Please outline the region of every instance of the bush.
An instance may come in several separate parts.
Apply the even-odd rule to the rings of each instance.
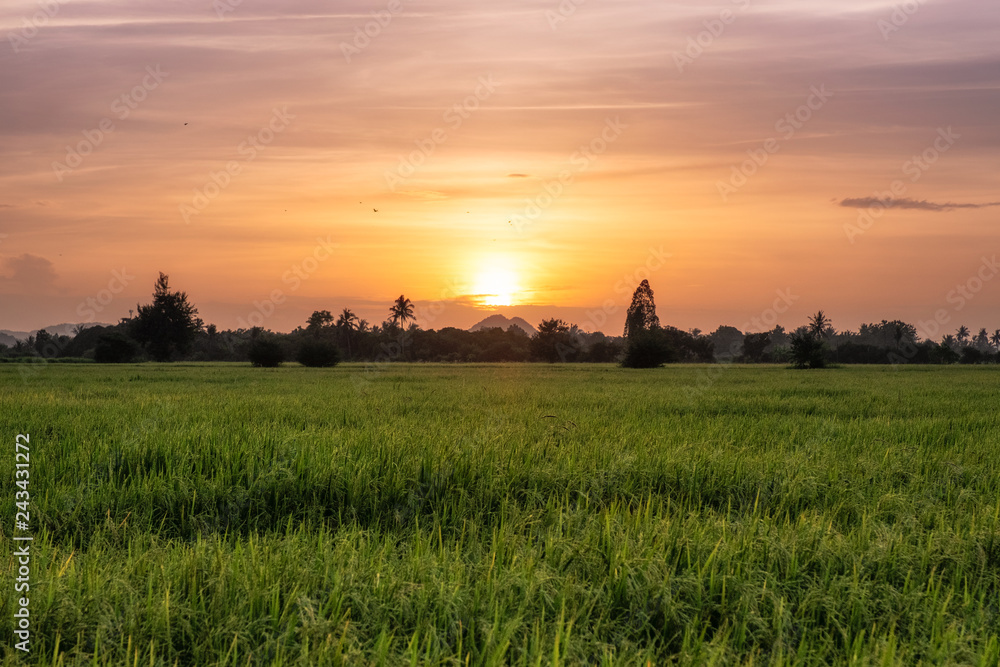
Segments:
[[[793,363],[796,368],[822,368],[826,366],[826,347],[822,339],[809,332],[797,332],[791,336],[791,355]]]
[[[337,346],[329,342],[317,340],[306,340],[301,345],[298,351],[296,359],[301,365],[309,367],[332,367],[338,364],[340,360],[340,353]]]
[[[94,360],[98,363],[128,363],[133,361],[140,355],[140,347],[137,342],[120,332],[112,332],[101,335],[97,340],[94,352]]]
[[[265,338],[258,338],[251,343],[248,352],[249,359],[253,367],[266,367],[270,368],[277,367],[284,361],[284,353],[280,344],[276,340]]]

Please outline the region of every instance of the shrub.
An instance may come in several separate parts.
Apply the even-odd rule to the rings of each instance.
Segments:
[[[301,344],[296,357],[297,361],[304,366],[311,367],[332,367],[338,364],[340,360],[340,353],[338,347],[332,343],[319,340],[306,340]]]
[[[140,353],[140,347],[137,342],[120,332],[112,332],[101,335],[97,340],[94,352],[94,360],[98,363],[128,363],[134,361]]]
[[[791,336],[791,355],[793,363],[796,368],[822,368],[826,366],[826,353],[824,341],[808,331],[800,331]]]
[[[278,367],[284,360],[284,353],[280,344],[275,340],[267,338],[258,338],[251,343],[248,352],[248,356],[253,367]]]

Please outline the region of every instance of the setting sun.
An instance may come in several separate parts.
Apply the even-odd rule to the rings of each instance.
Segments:
[[[482,305],[492,307],[516,305],[519,301],[518,294],[521,290],[514,272],[503,268],[489,268],[482,271],[478,276],[474,288],[475,297]]]

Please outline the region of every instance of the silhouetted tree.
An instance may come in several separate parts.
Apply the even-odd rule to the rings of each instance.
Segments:
[[[645,330],[641,329],[631,331],[627,341],[627,345],[621,365],[628,368],[654,368],[676,360],[676,355],[667,338],[660,329],[653,329]]]
[[[815,338],[820,339],[824,338],[832,332],[831,321],[825,315],[823,310],[818,310],[816,314],[810,317],[808,327],[810,332]]]
[[[415,320],[414,309],[412,302],[401,294],[390,308],[390,319],[394,327],[405,326],[406,322],[410,320]]]
[[[964,346],[970,335],[970,331],[968,327],[962,324],[956,332],[956,339],[960,345]]]
[[[314,337],[318,337],[322,331],[324,327],[328,327],[333,323],[334,319],[331,313],[327,310],[322,310],[313,312],[308,319],[306,328]]]
[[[140,352],[139,345],[133,340],[123,333],[118,331],[112,331],[99,337],[94,351],[94,360],[99,363],[128,363],[134,361]]]
[[[981,328],[973,340],[973,343],[980,352],[986,353],[990,351],[990,340],[988,332],[985,328]]]
[[[537,334],[532,338],[531,345],[532,356],[538,360],[553,363],[559,361],[575,361],[573,338],[570,333],[572,326],[560,319],[552,318],[541,322],[537,328]]]
[[[718,327],[715,331],[708,335],[708,338],[712,343],[720,359],[730,360],[740,355],[744,340],[744,334],[739,330],[734,327],[722,325]],[[690,332],[697,338],[696,328]]]
[[[762,361],[764,356],[765,350],[771,343],[771,336],[769,332],[759,333],[748,334],[743,338],[742,351],[742,360],[747,362],[758,363]]]
[[[280,366],[284,359],[284,351],[281,345],[275,337],[267,335],[257,335],[252,341],[248,350],[248,357],[253,367],[262,367],[271,368]]]
[[[793,363],[796,368],[822,368],[826,366],[825,345],[822,339],[814,333],[814,329],[811,325],[798,330],[791,336],[791,354]]]
[[[138,306],[138,314],[131,322],[131,334],[134,339],[145,345],[148,352],[153,359],[159,361],[168,361],[173,355],[186,353],[190,349],[196,334],[202,327],[203,323],[197,316],[198,311],[188,300],[185,292],[172,292],[169,287],[168,276],[161,272],[155,285],[152,304]]]
[[[335,325],[340,332],[343,338],[346,342],[348,353],[348,358],[352,357],[351,344],[352,334],[359,323],[358,317],[349,308],[344,308],[338,318]]]
[[[634,292],[631,305],[627,311],[623,336],[628,338],[636,332],[650,330],[659,328],[660,324],[656,313],[653,292],[647,280],[643,280]]]

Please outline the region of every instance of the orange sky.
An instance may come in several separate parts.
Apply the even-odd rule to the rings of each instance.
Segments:
[[[768,312],[781,292],[795,297],[770,318],[791,328],[822,307],[840,329],[883,318],[925,322],[945,310],[948,326],[1000,327],[1000,282],[980,266],[998,251],[997,212],[1000,155],[1000,8],[994,0],[928,1],[894,10],[892,1],[609,2],[596,0],[296,2],[13,2],[0,9],[0,251],[0,329],[29,329],[65,321],[115,321],[150,295],[158,270],[190,295],[205,320],[230,329],[249,321],[282,332],[302,324],[312,310],[351,308],[374,324],[385,318],[390,302],[402,292],[418,304],[423,327],[468,326],[497,310],[533,322],[552,315],[618,335],[633,286],[649,277],[662,321],[687,329],[744,324]],[[840,205],[844,199],[880,198],[897,183],[896,204],[860,229],[858,208]]]

